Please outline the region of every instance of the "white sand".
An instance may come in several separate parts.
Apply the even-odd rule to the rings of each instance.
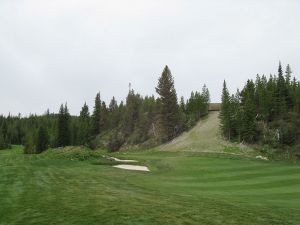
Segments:
[[[141,171],[145,171],[149,172],[150,170],[149,171],[148,167],[144,166],[131,165],[121,164],[119,165],[114,166],[112,167],[128,170],[132,170]]]
[[[117,162],[122,162],[126,163],[127,161],[127,163],[134,162],[139,162],[135,160],[122,160],[114,157],[104,156],[102,157],[106,158],[110,160],[113,160]]]
[[[261,155],[257,156],[256,155],[256,159],[267,160],[269,159],[267,157],[259,156]]]
[[[113,157],[109,157],[109,159],[111,159],[117,162],[137,162],[139,161],[133,160],[123,160]]]

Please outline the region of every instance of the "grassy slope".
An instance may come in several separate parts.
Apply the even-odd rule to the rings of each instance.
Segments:
[[[213,153],[202,153],[217,150],[202,142],[196,144],[193,151],[181,151],[169,144],[167,149],[174,151],[160,151],[154,150],[139,152],[124,152],[114,154],[121,158],[136,159],[151,169],[150,173],[120,170],[104,164],[94,165],[93,160],[89,159],[85,161],[68,160],[68,158],[82,159],[77,149],[73,155],[69,152],[65,158],[52,152],[37,156],[0,154],[0,224],[173,224],[300,224],[300,165],[286,162],[260,161],[246,157]],[[84,152],[85,156],[94,156],[98,154]],[[180,147],[184,149],[195,144],[191,144]],[[209,126],[202,123],[199,127]],[[198,141],[198,137],[194,136],[194,141]],[[209,135],[204,136],[209,140]]]
[[[199,121],[197,125],[189,131],[180,136],[169,143],[163,145],[158,148],[159,150],[170,151],[176,151],[199,152],[209,152],[228,153],[232,153],[246,155],[252,155],[255,153],[250,149],[245,146],[229,143],[225,141],[222,138],[219,131],[219,117],[218,119],[219,112],[211,112],[207,117]]]
[[[220,137],[218,127],[219,121],[217,112],[211,112],[205,119],[200,121],[197,125],[188,132],[186,132],[182,135],[175,139],[171,142],[160,147],[161,150],[179,151],[206,151],[219,152],[223,150],[224,142]]]

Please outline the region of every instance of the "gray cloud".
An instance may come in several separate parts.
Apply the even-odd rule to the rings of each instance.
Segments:
[[[212,101],[219,101],[223,79],[227,80],[231,90],[242,87],[247,78],[254,78],[257,73],[263,74],[275,73],[278,61],[291,64],[295,75],[299,74],[300,67],[299,63],[300,35],[299,23],[300,19],[300,2],[296,0],[247,0],[243,1],[233,0],[218,1],[148,0],[114,0],[108,1],[86,0],[49,0],[45,1],[33,0],[1,0],[0,8],[0,112],[5,114],[9,112],[27,114],[31,112],[42,113],[49,107],[51,111],[57,111],[60,103],[67,101],[73,114],[78,114],[85,100],[91,107],[96,92],[101,91],[102,98],[108,102],[113,94],[120,100],[125,98],[128,90],[128,82],[132,83],[135,90],[143,95],[154,94],[158,78],[166,64],[172,69],[178,94],[188,97],[192,90],[201,90],[202,85],[206,83],[212,95]]]

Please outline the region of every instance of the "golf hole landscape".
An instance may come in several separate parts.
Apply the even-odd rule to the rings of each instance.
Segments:
[[[0,225],[300,225],[300,0],[71,0],[0,0]]]

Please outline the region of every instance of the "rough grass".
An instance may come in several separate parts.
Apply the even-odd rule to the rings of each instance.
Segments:
[[[60,148],[50,149],[46,151],[39,155],[40,158],[49,159],[62,159],[74,161],[88,161],[92,163],[94,165],[111,165],[109,166],[121,164],[120,163],[114,160],[105,156],[106,152],[107,151],[99,150],[92,150],[88,148],[81,146],[68,146],[70,147]],[[134,162],[123,162],[123,164],[137,164]]]
[[[11,149],[0,150],[0,155],[16,154],[23,154],[23,148],[24,150],[23,146],[17,145],[11,145]]]
[[[68,146],[70,147],[60,148],[50,149],[42,153],[41,156],[48,158],[57,159],[65,159],[82,161],[102,158],[103,154],[103,151],[98,150],[96,151],[91,150],[88,148],[81,146]]]

